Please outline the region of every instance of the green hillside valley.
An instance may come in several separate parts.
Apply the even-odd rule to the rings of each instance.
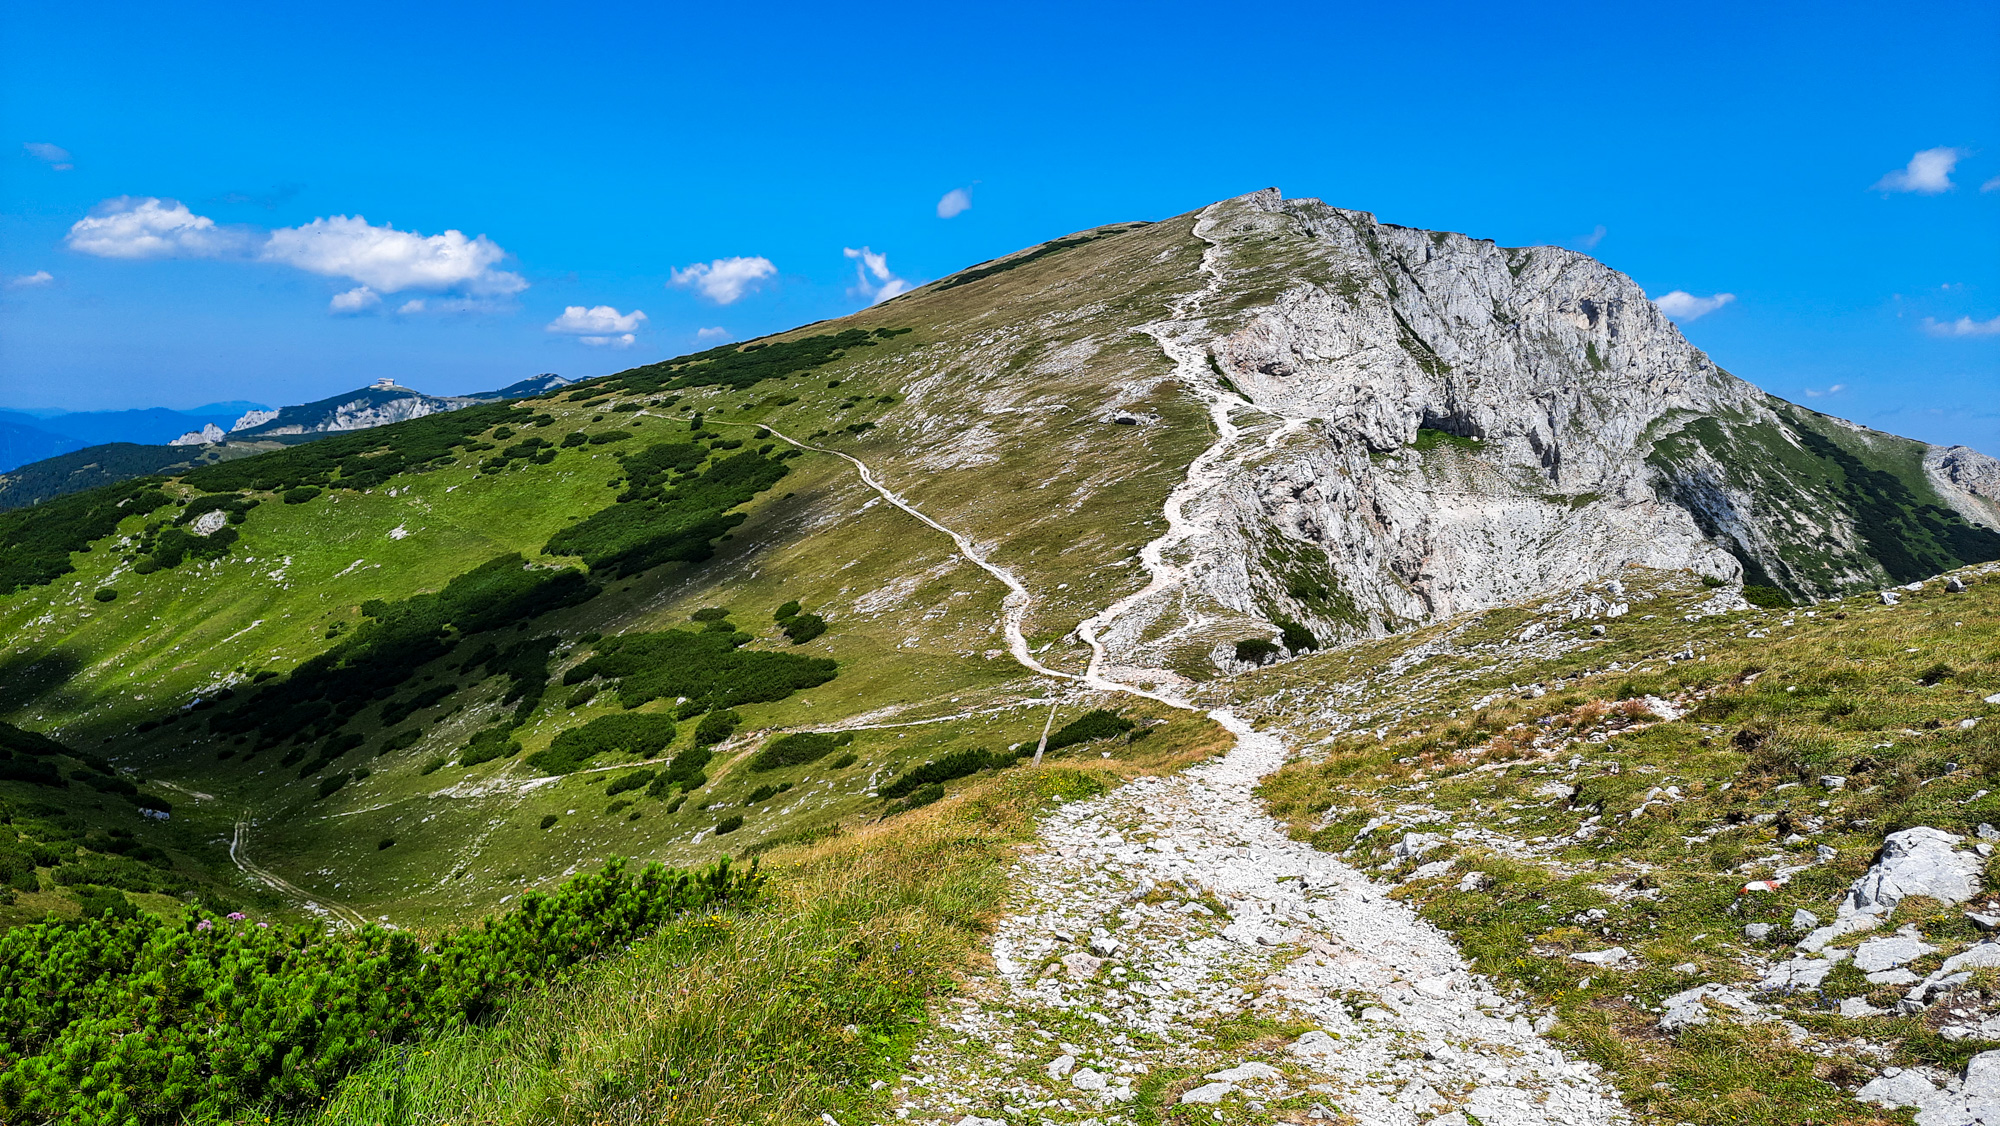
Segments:
[[[963,270],[842,318],[581,381],[142,473],[0,511],[0,1121],[25,1124],[914,1123],[984,1126],[1213,1124],[1954,1123],[2000,1103],[2000,662],[2000,461],[1872,430],[1765,394],[1696,349],[1633,281],[1580,252],[1414,229],[1267,189],[1163,221],[1100,225]]]

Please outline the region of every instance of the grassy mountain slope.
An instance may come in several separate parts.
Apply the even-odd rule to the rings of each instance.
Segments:
[[[1009,746],[1037,734],[1036,688],[1004,654],[1002,586],[955,554],[948,540],[879,500],[831,450],[862,458],[885,485],[971,540],[1034,593],[1021,628],[1043,663],[1080,673],[1089,655],[1076,623],[1146,584],[1137,550],[1166,529],[1159,509],[1216,429],[1149,331],[1208,285],[1227,295],[1216,331],[1247,332],[1264,306],[1317,286],[1350,303],[1338,262],[1288,227],[1248,229],[1211,270],[1201,264],[1220,234],[1196,235],[1193,218],[1101,228],[984,265],[843,320],[640,369],[546,395],[334,438],[169,479],[158,507],[60,560],[74,570],[0,599],[0,621],[13,639],[0,699],[12,719],[192,794],[174,816],[214,838],[241,839],[240,854],[327,901],[411,924],[452,917],[621,851],[693,863],[719,848],[714,827],[741,810],[731,849],[825,828],[874,808],[871,793],[899,770],[964,748]],[[636,708],[676,726],[656,758],[609,754],[559,778],[530,765],[560,734],[624,712],[619,692],[558,683],[606,637],[701,627],[690,616],[717,606],[754,651],[832,657],[839,674],[816,688],[740,706],[721,744],[698,743],[699,717],[662,698]],[[1977,528],[1949,524],[1908,450],[1862,451],[1859,471],[1830,460],[1746,462],[1741,436],[1697,419],[1657,442],[1660,472],[1708,472],[1718,449],[1742,462],[1720,495],[1788,496],[1819,524],[1779,537],[1754,519],[1746,560],[1816,551],[1814,537],[1854,511],[1908,523],[1854,536],[1856,551],[1916,543],[1915,566],[1943,566],[1981,549]],[[366,607],[401,607],[505,556],[588,574],[596,593],[520,622],[468,632],[455,623],[327,716],[288,685],[320,676],[326,661],[377,661],[357,640],[386,627]],[[1237,609],[1188,589],[1187,617],[1156,622],[1147,638],[1179,637],[1174,672],[1199,680],[1216,674],[1207,654],[1300,607],[1339,615],[1349,561],[1272,529],[1246,566],[1259,600]],[[672,525],[676,505],[729,458],[754,454],[783,472],[703,527],[614,549],[641,528]],[[1411,488],[1508,475],[1481,443],[1422,429],[1410,451],[1370,456],[1371,473],[1417,465]],[[1242,401],[1246,473],[1283,459],[1313,435],[1244,375],[1214,377]],[[853,766],[812,765],[763,775],[740,765],[775,731],[852,728]],[[604,790],[709,745],[708,788],[687,797],[668,787]],[[1376,238],[1389,300],[1410,292],[1421,268],[1383,248],[1397,234],[1362,215],[1328,212]],[[1846,560],[1767,576],[1796,593],[1871,577]],[[826,633],[795,647],[772,615],[792,600],[831,623]],[[1856,441],[1795,411],[1782,416],[1842,451]],[[190,533],[206,509],[234,509],[212,539]],[[1886,472],[1903,492],[1842,479]],[[650,450],[694,461],[639,464]]]
[[[1957,594],[1936,583],[1894,607],[1873,598],[1827,601],[1811,609],[1701,613],[1713,592],[1687,575],[1634,572],[1625,578],[1632,613],[1612,620],[1589,611],[1589,593],[1489,611],[1337,655],[1314,657],[1246,677],[1229,688],[1311,751],[1264,785],[1272,809],[1301,836],[1383,877],[1457,939],[1482,971],[1522,989],[1561,1015],[1555,1035],[1616,1075],[1631,1107],[1664,1122],[1886,1121],[1846,1097],[1887,1066],[1939,1067],[1940,1078],[1995,1042],[1940,1036],[1945,1007],[1912,1016],[1893,1011],[1906,989],[1869,983],[1850,965],[1809,990],[1764,992],[1756,984],[1808,931],[1792,921],[1801,909],[1831,921],[1836,900],[1876,857],[1885,834],[1920,824],[1975,838],[1979,824],[2000,819],[2000,708],[1984,700],[2000,694],[2000,568],[1988,567]],[[1913,897],[1880,930],[1835,942],[1840,951],[1908,924],[1937,949],[1913,966],[1921,974],[1981,936],[1962,912]],[[1663,1035],[1661,1000],[1707,982],[1747,991],[1766,1005],[1753,1020],[1726,1019]],[[1571,958],[1617,946],[1633,957],[1605,968]],[[1858,996],[1875,1006],[1873,1016],[1839,1016],[1838,1002]],[[1958,1007],[1978,1010],[1985,984],[1975,982]]]

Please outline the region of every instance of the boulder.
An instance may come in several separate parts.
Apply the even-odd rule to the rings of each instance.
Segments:
[[[1748,1015],[1761,1012],[1762,1007],[1741,991],[1719,984],[1711,983],[1694,987],[1666,998],[1663,1003],[1664,1013],[1659,1021],[1659,1027],[1665,1032],[1674,1033],[1689,1027],[1708,1023],[1711,1019],[1709,1005],[1728,1009]]]
[[[1220,1103],[1224,1096],[1235,1089],[1233,1084],[1226,1082],[1212,1082],[1183,1093],[1179,1101],[1183,1105],[1211,1105]]]
[[[1270,1065],[1255,1061],[1250,1061],[1238,1066],[1205,1075],[1207,1080],[1239,1083],[1247,1081],[1280,1078],[1282,1073]]]
[[[1887,835],[1877,863],[1851,885],[1832,924],[1816,929],[1798,944],[1803,951],[1816,952],[1839,937],[1876,928],[1903,898],[1913,895],[1926,896],[1947,904],[1957,904],[1972,898],[1979,890],[1985,861],[1978,853],[1956,849],[1963,838],[1932,827],[1918,826]]]
[[[1854,949],[1854,965],[1865,973],[1887,970],[1903,965],[1937,949],[1927,944],[1909,927],[1893,935],[1864,942]]]
[[[1889,1109],[1925,1107],[1944,1098],[1944,1092],[1915,1072],[1896,1069],[1873,1079],[1855,1092],[1854,1098],[1859,1101],[1872,1103]]]
[[[1080,952],[1076,952],[1064,956],[1060,961],[1073,980],[1084,981],[1093,978],[1099,971],[1104,963],[1102,959]]]
[[[1604,950],[1582,953],[1575,953],[1570,955],[1571,960],[1602,967],[1613,967],[1625,961],[1629,956],[1629,952],[1621,946],[1615,946]]]
[[[1978,892],[1984,862],[1975,854],[1954,848],[1964,838],[1934,828],[1920,826],[1894,833],[1886,837],[1880,860],[1850,888],[1849,899],[1859,911],[1887,914],[1906,896],[1921,895],[1952,905],[1971,899]]]

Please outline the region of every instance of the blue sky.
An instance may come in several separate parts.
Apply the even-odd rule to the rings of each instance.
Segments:
[[[597,374],[707,346],[704,328],[741,338],[855,310],[877,294],[1088,225],[1169,216],[1268,184],[1403,223],[1522,243],[1586,248],[1655,294],[1732,299],[1682,325],[1723,366],[1784,397],[1901,433],[2000,452],[2000,226],[2000,178],[2000,9],[1989,3],[1889,5],[1306,5],[601,5],[571,9],[503,4],[67,6],[5,2],[0,27],[0,405],[35,408],[187,407],[218,399],[302,402],[386,376],[439,393],[496,387],[533,373]],[[971,205],[946,219],[938,205],[954,189]],[[847,250],[884,255],[883,274]]]

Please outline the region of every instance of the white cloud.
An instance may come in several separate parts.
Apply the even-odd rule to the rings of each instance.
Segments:
[[[1677,321],[1692,321],[1714,311],[1735,300],[1735,295],[1728,293],[1720,293],[1707,297],[1699,297],[1684,291],[1676,290],[1654,299],[1654,303],[1666,316]]]
[[[1980,189],[1982,193],[2000,190],[2000,176],[1997,176],[1983,183]]]
[[[777,274],[776,266],[769,260],[760,256],[723,258],[707,263],[695,263],[683,269],[672,269],[670,285],[694,289],[702,296],[720,305],[729,305],[756,288],[761,281]]]
[[[28,142],[23,145],[24,150],[37,159],[49,164],[54,171],[65,171],[72,170],[74,166],[69,152],[59,146],[44,142]]]
[[[885,254],[875,252],[865,246],[861,248],[843,248],[843,255],[849,259],[858,260],[856,285],[849,290],[850,295],[864,298],[871,304],[880,303],[915,288],[910,282],[892,274],[888,267]],[[871,274],[876,281],[869,281]]]
[[[726,328],[719,326],[699,328],[695,334],[697,342],[704,342],[730,339],[732,335]]]
[[[1956,337],[2000,335],[2000,315],[1985,321],[1975,321],[1969,316],[1963,316],[1955,321],[1939,322],[1932,318],[1925,318],[1923,324],[1925,331],[1935,336]]]
[[[369,287],[365,285],[334,295],[330,302],[330,311],[336,313],[358,313],[380,305],[381,301],[380,296]]]
[[[72,226],[64,242],[71,250],[100,257],[131,259],[183,257],[221,257],[242,250],[246,241],[242,231],[218,227],[213,220],[193,213],[180,201],[128,196],[105,200]]]
[[[1600,224],[1595,226],[1591,233],[1576,240],[1575,247],[1581,250],[1592,250],[1601,242],[1608,232],[1604,225]]]
[[[373,227],[362,217],[335,216],[271,232],[260,257],[324,276],[346,277],[387,293],[411,289],[445,290],[459,289],[481,296],[508,296],[529,287],[518,274],[493,269],[505,256],[504,250],[483,235],[469,238],[456,229],[428,237],[387,226]]]
[[[628,314],[623,314],[613,307],[606,305],[588,308],[580,306],[567,306],[563,313],[546,326],[548,332],[584,336],[588,343],[602,344],[621,334],[628,337],[647,320],[646,314],[636,309]]]
[[[410,315],[425,312],[427,303],[422,299],[410,299],[397,308],[397,314]]]
[[[1949,177],[1959,159],[1966,154],[1961,150],[1949,147],[1937,147],[1916,152],[1905,168],[1885,174],[1871,189],[1887,192],[1913,192],[1921,194],[1939,194],[1954,187]]]
[[[1805,389],[1804,394],[1809,398],[1816,398],[1838,394],[1846,389],[1844,384],[1834,384],[1824,390]]]
[[[945,194],[936,205],[936,215],[942,219],[950,219],[970,209],[973,204],[968,190],[964,188],[955,188]]]
[[[636,340],[636,336],[632,332],[614,336],[582,336],[577,338],[580,343],[593,346],[607,346],[623,348],[632,346]]]
[[[11,279],[7,282],[9,288],[26,288],[43,286],[53,281],[53,276],[45,270],[39,270],[32,274],[18,276]]]

